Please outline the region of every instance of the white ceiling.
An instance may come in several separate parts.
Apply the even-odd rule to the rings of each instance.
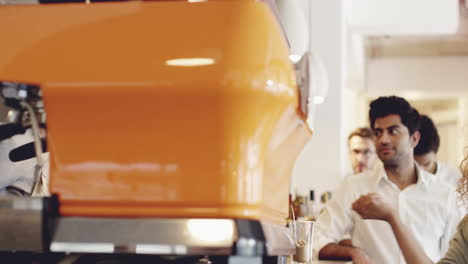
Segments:
[[[394,37],[390,36],[386,37],[368,37],[365,42],[367,57],[370,60],[374,59],[389,58],[425,57],[456,56],[468,56],[468,35],[464,35],[458,34],[459,35],[437,36],[402,36]]]
[[[397,94],[403,96],[428,100],[435,98],[455,98],[461,95],[468,97],[468,9],[464,2],[460,2],[460,17],[459,28],[456,34],[449,35],[425,36],[368,36],[364,38],[365,68],[363,76],[363,90],[369,97],[381,94]]]
[[[459,11],[460,15],[459,26],[457,34],[449,35],[427,36],[383,36],[367,37],[365,43],[366,51],[368,59],[372,60],[373,59],[393,57],[422,57],[445,56],[468,56],[468,7],[463,3],[461,3]]]

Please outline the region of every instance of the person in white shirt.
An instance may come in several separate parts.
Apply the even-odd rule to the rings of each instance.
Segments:
[[[445,184],[437,183],[430,174],[418,168],[414,160],[413,151],[419,140],[419,114],[407,101],[399,97],[392,96],[375,99],[370,106],[369,118],[375,137],[375,141],[378,157],[382,161],[383,166],[346,178],[334,193],[334,197],[327,204],[326,208],[316,221],[315,230],[314,253],[321,259],[336,259],[351,260],[357,264],[368,263],[385,264],[406,263],[389,224],[383,221],[362,219],[352,208],[352,204],[363,195],[370,193],[377,193],[396,209],[401,219],[412,231],[417,239],[424,247],[425,253],[435,261],[442,257],[448,246],[448,242],[455,231],[456,225],[461,218],[460,212],[456,206],[456,197],[454,189]],[[343,235],[351,233],[352,245],[348,246],[338,244]]]
[[[374,219],[388,222],[391,226],[405,259],[408,264],[430,264],[434,263],[425,253],[421,246],[416,239],[409,228],[402,222],[396,210],[377,194],[362,195],[357,201],[353,203],[353,209],[365,219]],[[468,264],[468,213],[458,225],[457,231],[450,242],[450,246],[445,255],[437,264]],[[465,206],[467,206],[468,184],[468,151],[460,166],[463,175],[459,182],[457,190]]]
[[[348,139],[348,143],[349,157],[352,169],[352,174],[346,175],[349,176],[361,173],[366,170],[373,169],[376,165],[377,157],[375,148],[373,131],[368,127],[359,127],[354,130],[349,134]],[[338,243],[344,245],[351,245],[350,235],[346,234],[343,238],[344,239]]]
[[[349,156],[354,175],[362,172],[365,170],[373,168],[376,161],[377,157],[375,150],[374,139],[373,133],[371,129],[367,127],[360,127],[351,132],[348,139]]]
[[[414,156],[416,161],[421,168],[435,175],[436,181],[445,182],[456,187],[459,179],[462,177],[461,171],[451,167],[444,163],[437,160],[437,154],[440,143],[440,138],[436,127],[431,118],[425,115],[421,115],[420,140],[414,151]]]

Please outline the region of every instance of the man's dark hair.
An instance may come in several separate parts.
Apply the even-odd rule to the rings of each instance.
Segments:
[[[437,153],[440,143],[440,138],[437,129],[432,120],[432,119],[425,115],[421,115],[421,121],[420,132],[421,136],[418,145],[415,147],[414,152],[415,155],[422,155],[432,152]]]
[[[348,138],[348,142],[352,137],[357,136],[358,136],[362,138],[368,138],[372,140],[374,140],[374,135],[371,129],[367,127],[360,127],[351,132],[351,133]]]
[[[417,110],[415,109],[403,98],[395,96],[387,96],[383,97],[380,97],[370,103],[369,117],[371,128],[374,129],[375,127],[375,119],[385,117],[392,114],[399,115],[403,124],[408,128],[410,135],[419,130],[420,126],[420,116]]]

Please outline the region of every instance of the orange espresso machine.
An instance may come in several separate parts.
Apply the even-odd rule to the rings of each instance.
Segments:
[[[132,254],[181,257],[206,255],[232,263],[277,263],[278,256],[291,255],[296,250],[287,235],[288,195],[292,170],[296,157],[312,134],[307,124],[307,85],[300,85],[304,70],[290,63],[288,42],[272,2],[248,0],[174,1],[153,1],[52,3],[6,0],[7,4],[0,6],[1,43],[0,52],[0,92],[7,106],[23,115],[22,124],[35,122],[47,130],[47,150],[50,154],[50,174],[45,183],[51,196],[39,197],[5,197],[0,200],[2,215],[0,230],[5,236],[0,241],[0,251]]]

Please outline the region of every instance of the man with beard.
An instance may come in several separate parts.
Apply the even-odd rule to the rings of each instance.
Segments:
[[[374,220],[363,220],[352,208],[352,204],[362,195],[376,193],[397,209],[402,221],[409,227],[418,241],[423,247],[426,254],[434,261],[440,260],[448,247],[448,242],[455,231],[457,223],[462,217],[456,206],[456,196],[454,190],[448,185],[437,183],[430,174],[422,170],[415,164],[413,151],[419,140],[420,115],[405,99],[394,96],[379,98],[370,103],[369,119],[375,138],[375,144],[378,156],[384,167],[347,177],[334,193],[333,199],[329,201],[323,213],[317,220],[316,225],[314,250],[320,259],[351,260],[355,263],[405,263],[397,242],[390,226],[386,222]],[[347,233],[351,234],[352,245],[340,245],[339,240]]]

